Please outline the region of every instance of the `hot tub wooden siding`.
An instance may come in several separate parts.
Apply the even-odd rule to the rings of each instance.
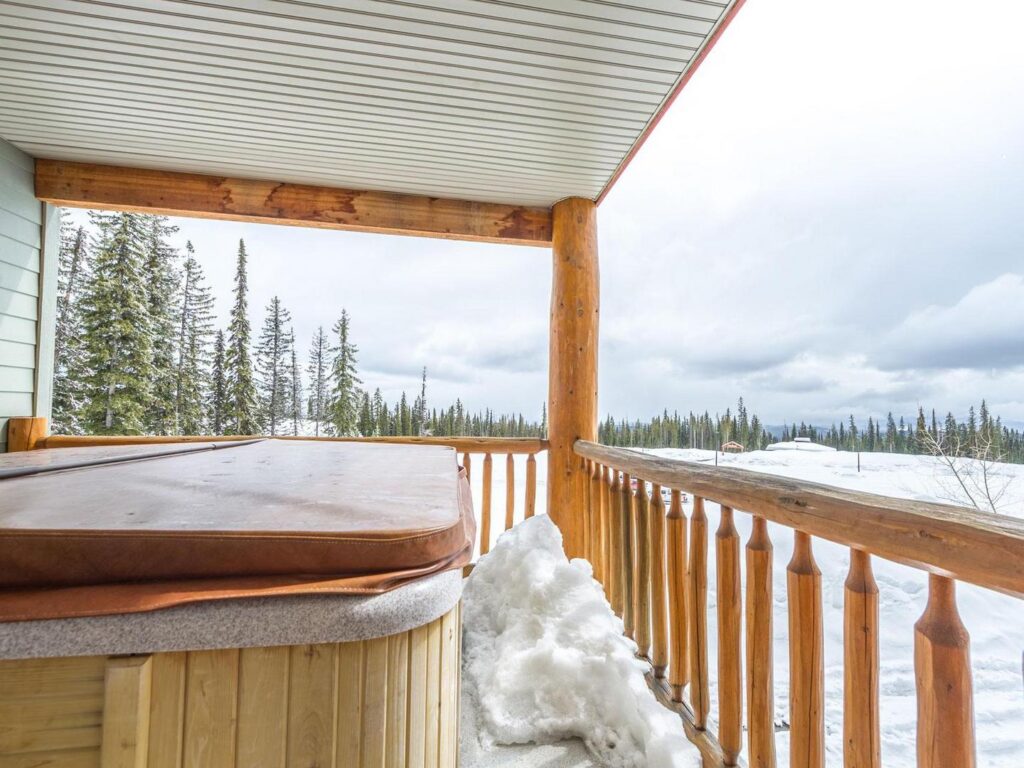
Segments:
[[[447,768],[457,766],[461,621],[459,605],[432,623],[399,634],[358,642],[217,650],[114,657],[99,656],[0,661],[0,767],[15,768],[43,765],[54,768],[143,768],[298,766]]]

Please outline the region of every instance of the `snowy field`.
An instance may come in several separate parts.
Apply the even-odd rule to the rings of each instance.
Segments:
[[[970,633],[979,765],[995,768],[1018,768],[1024,764],[1024,682],[1021,663],[1024,652],[1024,602],[967,584],[959,584],[958,603],[963,621]],[[876,558],[872,560],[880,594],[880,694],[883,764],[897,767],[914,765],[916,708],[913,662],[913,626],[925,607],[928,581],[925,573]],[[861,454],[859,472],[856,454],[845,452],[762,451],[736,455],[718,455],[720,464],[890,496],[948,502],[956,492],[953,474],[932,457],[871,453]],[[849,561],[847,548],[816,539],[813,550],[822,574],[825,643],[826,731],[829,764],[842,764],[842,696],[843,588]],[[780,724],[788,718],[788,657],[785,567],[792,554],[792,531],[769,525],[774,548],[774,617],[776,718]],[[712,721],[716,710],[716,610],[713,533],[718,523],[718,506],[707,504],[711,542],[709,549],[709,666],[711,671]],[[997,465],[998,481],[1006,489],[999,506],[1002,514],[1024,517],[1024,465]],[[492,541],[496,541],[504,521],[505,457],[494,456]],[[663,449],[650,452],[662,456],[713,463],[715,455],[709,451]],[[525,488],[525,457],[516,457],[516,520],[522,520]],[[473,494],[478,516],[480,511],[482,457],[473,456],[472,473]],[[538,514],[544,511],[545,454],[538,455]],[[736,514],[736,524],[744,546],[751,528],[749,514]],[[788,763],[788,739],[785,730],[777,734],[780,766]]]

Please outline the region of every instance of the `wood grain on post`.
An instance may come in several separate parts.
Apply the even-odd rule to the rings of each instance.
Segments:
[[[742,695],[741,636],[741,593],[739,552],[740,548],[739,537],[733,521],[733,509],[722,505],[719,526],[716,533],[718,648],[719,729],[718,740],[722,748],[724,765],[735,766],[742,747]]]
[[[668,661],[668,639],[666,593],[665,510],[661,487],[655,483],[652,489],[649,514],[650,524],[651,568],[651,603],[652,649],[651,658],[656,678],[665,678]]]
[[[795,530],[794,552],[787,569],[787,584],[789,615],[790,693],[790,744],[791,768],[824,768],[824,718],[823,693],[824,683],[822,610],[821,595],[821,574],[814,560],[810,535]]]
[[[514,458],[513,454],[509,453],[506,458],[506,485],[505,508],[505,525],[504,530],[510,530],[514,525],[515,499],[515,471]]]
[[[526,488],[525,517],[529,518],[534,516],[536,508],[537,474],[537,467],[534,454],[530,453],[527,458],[526,469]]]
[[[467,452],[462,453],[462,465],[466,473],[466,477],[467,481],[471,480],[471,455]]]
[[[48,422],[47,417],[13,417],[8,420],[7,452],[18,452],[32,450],[42,447],[47,436]]]
[[[249,221],[378,233],[402,234],[449,239],[545,246],[552,240],[552,212],[544,208],[488,203],[396,193],[357,190],[226,177],[42,159],[35,160],[35,189],[37,198],[64,207],[115,210],[238,221]]]
[[[620,493],[620,513],[622,533],[621,545],[622,557],[622,565],[621,574],[622,584],[623,618],[625,634],[633,640],[635,633],[633,565],[635,554],[632,548],[634,535],[633,528],[631,476],[623,472]]]
[[[609,552],[610,588],[610,596],[609,601],[615,614],[624,620],[624,603],[623,599],[624,589],[623,574],[624,566],[622,540],[623,536],[621,509],[621,493],[620,478],[618,470],[610,467],[610,478],[608,482],[609,524],[611,539]]]
[[[694,725],[699,731],[706,728],[710,697],[708,677],[707,658],[707,549],[708,543],[707,520],[704,509],[704,498],[695,496],[690,523],[687,614],[689,621],[690,697],[694,718]]]
[[[481,555],[488,554],[490,546],[490,534],[492,490],[492,474],[493,462],[491,453],[486,453],[484,457],[481,508]]]
[[[552,285],[549,362],[549,397],[548,514],[562,532],[566,554],[571,558],[583,555],[584,537],[583,522],[585,491],[582,463],[574,451],[574,443],[579,439],[591,441],[597,437],[597,370],[599,287],[596,208],[593,201],[581,198],[566,198],[552,208],[553,281]]]
[[[651,633],[651,570],[649,506],[645,480],[637,477],[633,511],[634,527],[634,613],[635,637],[638,647],[638,655],[644,658],[650,659]]]
[[[772,573],[773,548],[768,533],[766,520],[755,515],[750,538],[746,547],[747,578],[746,585],[746,661],[748,740],[748,757],[750,768],[775,768],[776,762],[774,731],[773,638],[773,596]]]
[[[973,768],[976,764],[972,680],[970,662],[969,636],[960,618],[956,605],[955,580],[930,574],[928,602],[924,613],[915,625],[915,665],[917,696],[917,763],[920,768]]]
[[[666,520],[667,534],[667,573],[669,608],[669,619],[671,646],[669,657],[669,680],[673,701],[682,702],[683,688],[689,680],[687,595],[688,582],[687,575],[687,545],[686,522],[681,503],[681,492],[673,488]]]
[[[870,555],[862,550],[851,549],[849,570],[845,585],[844,620],[844,768],[881,768],[879,706],[878,590],[872,571]]]

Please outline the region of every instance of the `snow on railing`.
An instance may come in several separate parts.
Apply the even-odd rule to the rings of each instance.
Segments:
[[[923,768],[972,768],[976,763],[969,639],[956,607],[955,587],[957,579],[1024,598],[1024,521],[957,507],[868,494],[754,472],[667,459],[579,440],[575,445],[590,478],[585,521],[586,555],[640,655],[651,663],[649,681],[662,702],[679,712],[688,735],[711,765],[736,765],[742,748],[744,693],[746,697],[747,758],[751,766],[776,766],[772,654],[772,550],[768,521],[794,530],[794,552],[787,568],[791,766],[823,768],[825,760],[825,720],[821,573],[812,554],[812,536],[850,547],[850,564],[844,590],[844,762],[847,767],[880,768],[878,590],[872,573],[871,554],[929,572],[928,606],[915,626],[914,650],[917,694],[917,764]],[[717,734],[710,733],[707,629],[708,530],[704,500],[720,504],[722,516],[715,535],[717,627]],[[746,547],[746,680],[742,663],[740,540],[734,521],[734,509],[753,515],[752,532]],[[694,495],[688,534],[682,504],[684,491]]]

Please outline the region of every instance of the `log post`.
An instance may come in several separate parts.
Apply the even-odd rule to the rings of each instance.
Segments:
[[[690,521],[687,612],[689,623],[688,645],[690,668],[690,700],[695,727],[699,730],[705,730],[710,701],[707,663],[707,522],[703,497],[695,497]]]
[[[719,730],[718,739],[723,751],[723,761],[726,766],[736,765],[742,746],[742,691],[743,685],[741,660],[741,584],[739,558],[740,542],[733,518],[733,509],[722,504],[719,528],[716,533],[717,590],[718,646]]]
[[[645,480],[639,477],[635,479],[637,485],[634,497],[633,519],[634,557],[633,565],[634,603],[633,614],[634,618],[635,640],[638,646],[638,656],[650,660],[651,634],[651,577],[649,504]]]
[[[597,365],[599,286],[596,206],[592,201],[581,198],[567,198],[554,205],[552,213],[553,276],[551,302],[549,364],[549,395],[548,514],[562,532],[566,554],[571,558],[584,555],[584,511],[586,480],[582,459],[574,454],[573,445],[577,439],[595,441],[597,436]]]
[[[969,636],[961,620],[956,606],[955,581],[930,573],[928,602],[924,613],[915,625],[915,662],[917,697],[917,764],[922,768],[972,768],[976,765],[973,701],[969,646]]]
[[[748,758],[750,768],[775,768],[776,762],[774,739],[774,693],[773,678],[772,619],[773,597],[772,572],[773,549],[765,518],[754,516],[751,535],[746,548],[747,575],[746,590],[746,650],[747,672]]]
[[[844,626],[844,768],[881,768],[879,706],[878,588],[873,576],[870,555],[862,550],[851,549],[849,570],[845,585]]]
[[[633,549],[633,541],[634,537],[633,528],[631,476],[623,471],[620,492],[620,513],[622,537],[620,544],[622,552],[622,591],[623,611],[622,615],[625,633],[630,639],[634,639],[635,626],[634,601],[634,567],[635,553]]]
[[[688,627],[687,606],[687,544],[686,523],[681,502],[681,491],[672,488],[669,509],[666,522],[668,542],[667,560],[668,578],[669,612],[671,632],[671,641],[669,677],[673,701],[682,702],[683,688],[689,680]]]
[[[650,522],[651,570],[652,663],[656,678],[665,678],[668,662],[668,640],[666,591],[665,510],[661,487],[657,484],[653,484],[649,510]]]
[[[481,546],[480,551],[481,555],[488,554],[490,547],[490,535],[493,460],[491,453],[486,453],[483,462],[482,512],[481,513]]]
[[[37,449],[37,443],[48,435],[48,421],[46,417],[11,417],[8,422],[8,431],[7,448],[8,452],[17,452]]]
[[[790,668],[790,768],[825,768],[824,739],[824,694],[823,629],[821,586],[821,573],[814,560],[810,535],[796,530],[793,556],[787,568]]]

